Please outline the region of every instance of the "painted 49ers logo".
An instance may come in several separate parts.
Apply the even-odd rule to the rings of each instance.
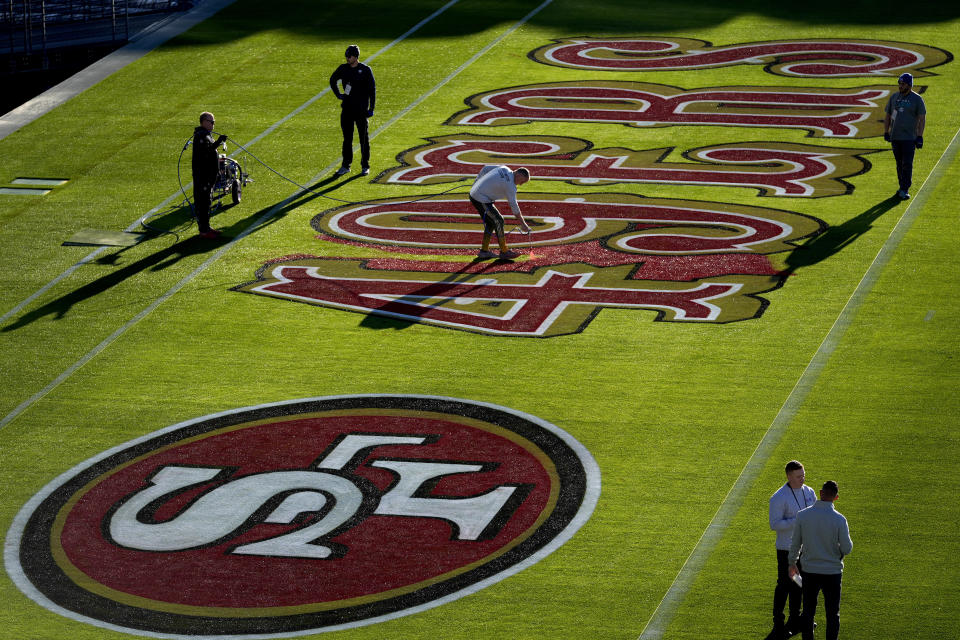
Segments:
[[[257,280],[234,288],[239,291],[436,326],[494,335],[545,338],[581,332],[603,308],[643,309],[656,312],[658,321],[727,323],[761,316],[767,302],[759,295],[777,288],[783,282],[766,255],[791,250],[799,240],[820,233],[821,223],[813,218],[782,210],[709,202],[635,197],[629,194],[569,195],[526,192],[518,197],[533,231],[527,236],[514,236],[510,244],[528,252],[520,263],[414,259],[398,256],[362,259],[300,256],[279,259],[258,270]],[[328,240],[407,254],[420,252],[455,257],[473,254],[483,234],[471,205],[458,194],[414,202],[383,200],[338,208],[316,217],[312,224]]]
[[[100,626],[147,635],[217,635],[248,636],[341,629],[403,616],[472,593],[527,567],[562,545],[590,517],[600,490],[599,472],[589,452],[561,429],[527,415],[486,404],[426,396],[343,396],[289,402],[231,411],[176,425],[106,452],[58,478],[28,503],[16,518],[7,541],[7,567],[18,586],[34,600],[59,613]]]

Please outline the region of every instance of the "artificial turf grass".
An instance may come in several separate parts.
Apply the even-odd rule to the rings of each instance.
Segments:
[[[365,391],[433,392],[489,400],[541,415],[571,431],[595,452],[608,479],[595,519],[558,554],[490,590],[417,616],[337,635],[415,637],[443,628],[454,636],[475,632],[536,638],[545,629],[579,638],[586,630],[600,637],[628,637],[649,614],[748,452],[838,310],[884,236],[870,232],[827,260],[805,266],[776,294],[763,319],[719,328],[653,323],[653,313],[604,309],[582,335],[546,341],[506,340],[416,326],[363,329],[359,315],[226,293],[226,288],[281,251],[299,250],[312,231],[295,227],[310,219],[298,210],[241,244],[43,402],[10,426],[11,445],[24,453],[10,469],[10,484],[29,478],[8,497],[12,508],[60,470],[129,437],[219,408],[317,394]],[[809,201],[760,199],[742,189],[697,189],[697,197],[812,210],[833,224],[868,208],[858,199],[883,190],[872,185],[890,177],[875,164],[874,173],[856,179],[856,198]],[[117,299],[97,297],[94,312],[70,311],[77,332],[96,326],[107,332],[122,308],[146,301],[201,262],[191,257],[166,267],[171,278],[135,292],[117,290]],[[440,127],[425,119],[419,126],[381,141],[385,149],[413,145],[421,132]],[[658,131],[679,146],[707,133],[728,137],[737,131]],[[95,630],[43,613],[45,623],[96,638]],[[434,110],[438,121],[473,83],[466,80],[449,89],[456,94]],[[630,129],[597,127],[593,138],[612,141]],[[74,434],[87,434],[75,450],[58,452],[57,443]],[[695,620],[679,630],[702,638],[711,627]],[[701,617],[724,599],[716,592],[696,608]],[[689,197],[693,189],[656,187],[662,194]],[[881,234],[893,226],[886,214],[873,229]],[[56,455],[39,466],[26,464],[52,450]],[[373,186],[354,184],[350,193],[364,193]],[[861,444],[853,438],[844,448],[855,451]],[[815,447],[809,455],[824,459],[824,450]],[[31,339],[16,344],[21,356]],[[67,342],[80,345],[79,335],[68,335]],[[487,75],[475,84],[489,88]]]

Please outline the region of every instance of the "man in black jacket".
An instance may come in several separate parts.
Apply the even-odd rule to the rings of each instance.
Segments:
[[[215,141],[212,134],[215,122],[213,114],[209,112],[203,112],[200,116],[200,126],[196,127],[193,137],[192,174],[193,178],[194,212],[197,219],[199,234],[202,238],[213,239],[220,235],[219,231],[211,229],[209,222],[209,215],[213,191],[219,172],[219,160],[217,149],[228,137],[221,134]]]
[[[342,165],[335,175],[343,175],[348,172],[353,158],[353,130],[355,125],[358,134],[361,150],[361,175],[368,175],[370,153],[367,118],[373,116],[375,104],[375,81],[371,69],[366,65],[359,62],[359,49],[357,45],[349,45],[345,51],[346,63],[341,65],[334,71],[329,80],[331,89],[341,102],[341,128],[343,136],[342,151]],[[342,85],[342,92],[337,85],[339,81]]]

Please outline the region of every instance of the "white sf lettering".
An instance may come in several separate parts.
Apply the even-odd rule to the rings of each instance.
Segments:
[[[279,536],[239,546],[229,552],[236,554],[312,558],[329,558],[334,550],[320,542],[321,538],[348,524],[360,511],[364,500],[363,492],[353,481],[329,471],[342,471],[353,462],[359,462],[363,453],[380,446],[424,444],[426,437],[348,434],[309,470],[281,471],[249,475],[230,481],[203,494],[172,519],[161,522],[151,522],[148,509],[175,494],[210,481],[221,473],[222,469],[173,465],[162,468],[151,477],[149,486],[131,495],[109,518],[109,534],[116,544],[129,548],[157,552],[186,550],[220,543],[238,534],[240,529],[251,526],[250,519],[266,504],[277,496],[287,494],[261,521],[282,524],[293,523],[300,515],[326,511],[317,521]],[[374,513],[378,515],[438,518],[450,522],[456,539],[477,540],[506,506],[517,486],[501,486],[478,496],[458,498],[416,496],[425,484],[447,475],[481,472],[485,465],[419,461],[374,460],[370,466],[388,469],[400,479],[382,495]]]
[[[143,522],[137,517],[148,505],[172,493],[210,480],[219,473],[219,469],[169,466],[162,469],[151,478],[151,486],[135,494],[120,506],[110,519],[109,533],[115,543],[125,547],[149,551],[179,551],[213,544],[230,536],[274,496],[291,492],[263,521],[273,523],[291,523],[299,513],[320,511],[331,497],[334,501],[332,508],[319,520],[311,525],[280,537],[238,547],[233,553],[241,554],[323,558],[332,554],[329,547],[312,542],[342,525],[356,513],[362,504],[363,496],[359,488],[349,480],[329,473],[310,471],[285,471],[247,476],[231,481],[201,496],[173,519],[163,522]]]

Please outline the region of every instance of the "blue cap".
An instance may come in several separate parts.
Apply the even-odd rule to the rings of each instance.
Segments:
[[[898,77],[898,83],[905,83],[911,86],[913,85],[913,78],[912,74],[908,73],[904,73]]]

